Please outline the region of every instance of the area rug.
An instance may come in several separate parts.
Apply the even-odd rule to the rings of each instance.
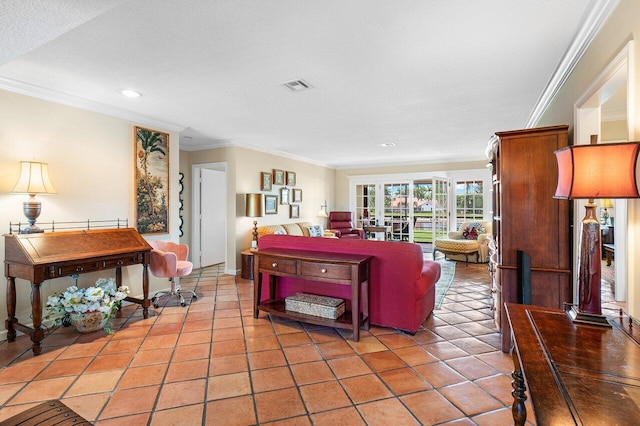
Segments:
[[[437,260],[441,267],[441,274],[440,278],[436,284],[435,307],[438,310],[441,306],[444,298],[450,286],[453,281],[455,274],[455,268],[456,262],[441,259]]]

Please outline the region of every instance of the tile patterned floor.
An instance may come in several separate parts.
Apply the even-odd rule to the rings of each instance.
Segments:
[[[0,343],[0,421],[48,399],[60,399],[84,418],[99,425],[245,425],[260,424],[299,425],[395,425],[414,424],[437,425],[504,425],[511,424],[511,357],[499,351],[499,338],[492,319],[489,282],[485,265],[461,264],[441,309],[434,311],[414,337],[388,328],[372,327],[356,344],[349,339],[351,333],[260,316],[259,320],[252,317],[252,282],[224,274],[223,265],[197,271],[182,280],[183,288],[195,288],[201,298],[184,308],[173,300],[144,319],[138,305],[124,307],[122,317],[114,320],[114,334],[99,332],[83,335],[62,326],[45,338],[43,354],[33,357],[27,336],[20,336],[15,343]]]

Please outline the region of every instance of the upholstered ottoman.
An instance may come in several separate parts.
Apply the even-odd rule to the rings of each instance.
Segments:
[[[460,254],[465,255],[466,261],[468,263],[470,253],[476,255],[476,262],[479,262],[479,245],[477,240],[458,239],[446,238],[439,238],[434,241],[433,250],[434,260],[438,251],[439,251],[446,255],[453,255]]]

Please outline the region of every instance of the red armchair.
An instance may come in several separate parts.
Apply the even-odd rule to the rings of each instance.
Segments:
[[[352,215],[350,211],[332,211],[329,215],[329,230],[335,233],[337,237],[341,238],[360,239],[364,239],[364,229],[353,228]]]

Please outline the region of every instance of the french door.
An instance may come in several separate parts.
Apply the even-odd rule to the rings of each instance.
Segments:
[[[447,236],[449,229],[449,194],[450,180],[447,178],[434,177],[433,180],[433,216],[432,241],[438,237]]]
[[[374,226],[385,226],[388,230],[388,238],[395,241],[405,241],[425,243],[429,243],[439,236],[446,235],[448,231],[449,201],[449,180],[445,178],[435,178],[421,181],[406,180],[386,181],[356,184],[354,188],[355,213],[355,222],[357,227]]]

